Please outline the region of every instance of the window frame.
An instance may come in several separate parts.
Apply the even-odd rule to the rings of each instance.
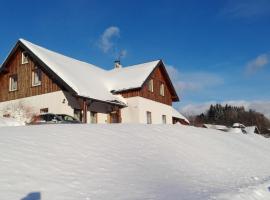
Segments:
[[[13,92],[18,90],[18,75],[16,74],[12,74],[14,75],[10,75],[9,78],[9,92]],[[15,76],[16,78],[16,86],[15,90],[14,87],[12,87],[15,82],[14,79],[15,81]]]
[[[151,78],[148,82],[148,86],[147,84],[148,88],[149,93],[150,92],[154,92],[154,80]]]
[[[29,62],[29,57],[26,51],[23,51],[22,54],[21,64],[28,64]]]
[[[42,82],[42,72],[40,68],[36,67],[32,70],[32,72],[31,76],[32,80],[31,83],[32,81],[32,87],[40,86]],[[39,82],[37,83],[35,83],[35,78],[38,77],[39,77]],[[37,77],[36,75],[37,72]]]
[[[160,88],[159,92],[160,96],[163,96],[164,98],[165,94],[165,84],[162,82],[160,82],[160,86],[159,90]]]
[[[148,124],[152,124],[152,113],[150,111],[146,111],[146,123]]]
[[[44,114],[49,113],[49,108],[41,108],[40,110],[40,114]]]
[[[162,115],[162,124],[167,124],[167,119],[166,115]]]

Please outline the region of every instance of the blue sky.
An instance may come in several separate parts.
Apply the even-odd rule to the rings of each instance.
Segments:
[[[237,104],[241,103],[253,108],[255,103],[258,110],[268,110],[270,115],[270,0],[246,0],[194,1],[190,0],[178,1],[92,1],[88,0],[64,1],[51,1],[32,0],[28,1],[1,1],[0,22],[1,26],[0,37],[0,58],[2,62],[18,38],[24,38],[40,45],[78,59],[83,60],[108,69],[112,68],[113,62],[118,52],[123,51],[122,65],[129,65],[162,58],[168,67],[176,86],[178,92],[181,98],[181,102],[174,105],[189,113],[188,108],[195,109],[201,108],[210,102],[225,102],[230,101]]]

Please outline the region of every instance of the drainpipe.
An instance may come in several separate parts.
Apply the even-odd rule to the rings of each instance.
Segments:
[[[87,123],[87,105],[85,97],[83,100],[83,123]]]

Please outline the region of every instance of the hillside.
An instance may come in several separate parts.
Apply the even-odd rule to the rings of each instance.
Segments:
[[[117,124],[113,125],[59,125],[12,127],[0,127],[0,199],[22,199],[28,197],[41,196],[41,200],[88,200],[92,199],[107,200],[134,200],[141,199],[168,200],[225,199],[270,199],[270,161],[269,157],[270,147],[270,140],[258,135],[230,134],[213,130],[175,125],[132,125]]]

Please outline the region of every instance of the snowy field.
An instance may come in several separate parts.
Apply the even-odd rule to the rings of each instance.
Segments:
[[[12,118],[8,118],[0,117],[0,127],[15,126],[22,126],[26,124],[23,122],[17,121],[17,120]]]
[[[257,135],[248,135],[224,133],[220,131],[175,125],[130,125],[117,124],[113,125],[55,125],[12,127],[0,127],[0,200],[7,200],[107,200],[170,200],[227,199],[233,200],[270,199],[270,140]]]

